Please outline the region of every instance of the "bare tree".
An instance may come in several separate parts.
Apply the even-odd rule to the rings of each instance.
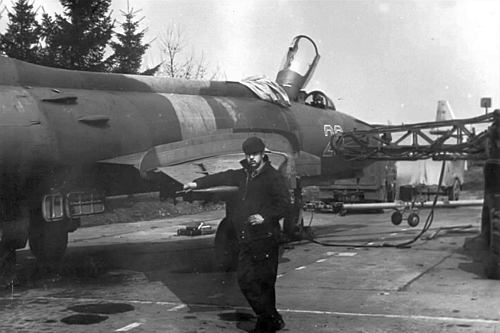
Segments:
[[[198,79],[207,79],[211,80],[218,79],[221,75],[218,65],[214,69],[210,69],[210,65],[207,61],[202,51],[200,56],[196,56],[194,50],[188,51],[189,41],[187,34],[174,24],[170,23],[165,30],[164,34],[159,37],[161,63],[162,63],[157,75],[162,76],[166,76],[175,78]]]

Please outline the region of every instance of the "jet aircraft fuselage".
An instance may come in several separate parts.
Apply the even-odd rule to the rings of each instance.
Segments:
[[[43,67],[6,58],[0,58],[0,69],[5,74],[0,79],[2,111],[0,115],[0,157],[6,174],[10,168],[25,177],[61,170],[72,171],[91,170],[98,161],[120,156],[143,152],[157,145],[210,135],[222,130],[246,131],[278,133],[288,138],[297,150],[322,158],[322,177],[353,177],[353,171],[361,169],[366,163],[352,164],[335,157],[328,149],[331,128],[339,128],[344,131],[366,129],[368,125],[347,114],[333,110],[317,108],[295,102],[288,108],[259,99],[246,87],[236,82],[201,81],[70,71]]]
[[[298,161],[304,159],[309,161],[307,169],[297,162],[297,174],[305,184],[314,184],[314,179],[356,178],[370,161],[351,162],[336,156],[330,145],[331,135],[337,132],[368,129],[369,125],[331,107],[315,107],[308,104],[306,99],[300,101],[294,92],[288,105],[270,102],[260,98],[248,87],[238,82],[192,80],[73,71],[43,67],[0,56],[0,191],[1,213],[0,227],[2,231],[1,248],[9,250],[24,247],[29,234],[31,249],[37,257],[57,258],[63,255],[67,241],[67,232],[77,229],[76,216],[102,212],[101,207],[94,194],[103,191],[105,195],[131,193],[149,188],[133,185],[133,178],[141,179],[134,166],[144,153],[155,147],[214,135],[225,132],[275,134],[287,141],[296,153]],[[120,160],[115,169],[105,162]],[[290,60],[296,49],[290,48]],[[63,195],[76,192],[71,198]],[[68,205],[61,204],[65,200],[71,201]]]

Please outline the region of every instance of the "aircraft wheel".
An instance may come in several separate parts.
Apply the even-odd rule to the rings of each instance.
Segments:
[[[500,257],[489,254],[488,253],[488,257],[484,259],[484,268],[485,276],[489,279],[499,280],[500,278],[500,265],[499,267],[500,262],[499,258]]]
[[[497,206],[497,209],[492,209],[490,213],[490,248],[488,253],[484,264],[485,274],[488,279],[493,279],[497,280],[500,279],[500,248],[500,232],[496,226],[500,225],[500,211]],[[500,206],[500,203],[497,202],[496,205]],[[490,198],[490,203],[494,199]],[[496,197],[494,200],[498,200]]]
[[[228,218],[224,218],[220,223],[217,229],[214,242],[215,248],[215,263],[216,267],[228,272],[236,269],[238,260],[238,241],[236,237],[236,233],[232,224]]]
[[[27,244],[29,224],[29,218],[28,209],[23,206],[12,205],[12,202],[8,202],[4,201],[0,202],[0,288],[18,282],[16,278],[16,250],[24,248]]]
[[[459,180],[455,178],[453,184],[448,193],[448,197],[449,201],[457,201],[459,200],[460,192],[460,185]]]
[[[15,249],[16,249],[15,242],[6,241],[2,239],[0,242],[0,288],[8,284],[14,279],[10,278],[15,275],[16,255]]]
[[[285,250],[284,244],[280,244],[279,246],[278,253],[279,258],[282,258],[284,254]]]
[[[288,215],[284,218],[283,225],[283,231],[288,239],[288,241],[293,241],[298,240],[302,237],[303,217],[303,212],[302,208],[298,205],[294,204],[291,209]]]
[[[408,223],[410,227],[415,227],[419,224],[420,220],[419,215],[415,213],[410,213],[408,217]]]
[[[403,216],[401,212],[397,211],[391,215],[391,221],[393,225],[400,225],[403,219]]]
[[[35,213],[31,216],[31,220],[29,232],[29,245],[32,253],[41,264],[56,264],[61,261],[66,251],[68,242],[68,219],[63,219],[62,221],[52,222],[48,222],[43,219],[41,213]]]

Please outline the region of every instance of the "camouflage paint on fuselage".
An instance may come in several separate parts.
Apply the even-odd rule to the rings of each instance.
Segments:
[[[340,175],[345,168],[348,172],[361,168],[361,164],[343,161],[333,156],[324,157],[324,151],[328,148],[329,136],[325,131],[325,125],[339,126],[345,131],[367,127],[354,118],[341,112],[316,108],[297,103],[285,107],[258,99],[247,87],[235,82],[201,81],[73,71],[48,68],[0,57],[0,72],[6,73],[0,77],[0,101],[2,108],[0,115],[0,159],[14,170],[22,170],[28,179],[31,173],[57,173],[61,170],[77,179],[79,175],[89,179],[97,161],[135,153],[144,152],[155,146],[187,139],[210,135],[217,131],[230,129],[242,132],[272,132],[284,135],[296,149],[322,158],[322,171],[325,176]],[[93,123],[80,122],[85,117],[99,117],[108,121]]]

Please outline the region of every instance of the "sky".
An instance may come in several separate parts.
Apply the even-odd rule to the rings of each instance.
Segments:
[[[319,89],[326,93],[334,102],[337,109],[368,122],[396,124],[435,120],[438,100],[448,100],[457,118],[473,117],[484,113],[479,104],[482,97],[492,97],[493,108],[500,108],[500,1],[230,1],[112,0],[113,18],[122,21],[121,11],[127,10],[127,6],[139,11],[137,18],[144,17],[140,28],[147,28],[145,42],[153,42],[144,59],[145,66],[152,66],[160,61],[159,40],[169,24],[173,24],[185,33],[195,54],[203,54],[210,66],[218,66],[228,81],[237,81],[249,76],[262,75],[274,80],[284,55],[293,38],[301,34],[311,37],[317,44],[321,58],[314,76],[305,89],[309,91]],[[33,0],[36,9],[42,7],[46,13],[61,13],[62,9],[58,0]],[[7,19],[4,11],[0,24],[0,32],[4,30]],[[12,1],[4,1],[3,5],[9,7]]]

